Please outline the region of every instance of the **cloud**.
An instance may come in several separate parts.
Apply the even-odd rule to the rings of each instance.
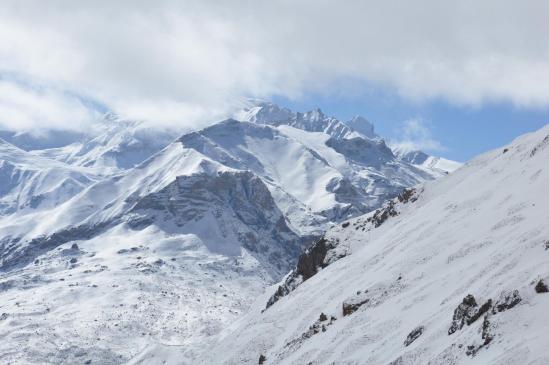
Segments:
[[[390,145],[404,151],[415,151],[419,150],[424,151],[434,151],[439,152],[447,150],[437,139],[435,139],[428,123],[420,118],[413,118],[403,122],[400,132],[401,137]]]
[[[55,129],[70,130],[81,130],[98,118],[99,113],[77,97],[52,88],[41,88],[35,85],[25,85],[17,82],[0,79],[0,129],[15,130]]]
[[[55,0],[46,2],[5,0],[0,15],[0,72],[15,74],[32,82],[97,100],[119,113],[171,124],[193,124],[221,116],[243,97],[268,98],[273,95],[282,95],[292,98],[311,92],[340,93],[345,87],[341,79],[354,79],[388,88],[405,98],[419,102],[439,98],[458,104],[477,105],[491,101],[509,102],[522,107],[548,107],[549,103],[549,46],[545,36],[549,31],[549,2],[542,0],[511,1],[501,0],[441,2],[437,0],[403,1],[375,1],[277,0],[265,2],[238,0],[229,1],[105,1],[82,2]]]

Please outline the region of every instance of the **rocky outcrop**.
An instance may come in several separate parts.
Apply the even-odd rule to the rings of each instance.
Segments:
[[[522,301],[522,299],[517,289],[512,291],[506,291],[501,293],[495,304],[492,299],[488,299],[484,304],[479,307],[473,295],[467,295],[454,311],[453,321],[448,333],[450,335],[463,328],[464,324],[471,325],[480,317],[484,316],[481,328],[481,336],[482,342],[469,345],[466,349],[467,356],[475,356],[479,350],[489,345],[495,337],[492,331],[491,318],[497,314],[513,308]]]
[[[535,287],[536,294],[537,293],[545,293],[549,292],[549,288],[545,282],[541,279],[542,280],[539,280]]]
[[[329,317],[322,312],[318,320],[317,320],[310,326],[309,326],[308,330],[301,334],[301,336],[290,341],[284,346],[289,347],[299,347],[304,341],[321,332],[326,332],[328,327],[332,325],[337,319],[336,317],[332,316]]]
[[[366,296],[355,296],[343,302],[342,307],[343,315],[346,316],[350,315],[355,312],[362,306],[370,301],[370,298]]]
[[[463,328],[464,325],[472,318],[476,315],[477,311],[476,307],[478,306],[476,301],[473,295],[469,294],[463,300],[454,311],[451,325],[448,331],[449,336],[450,335]]]
[[[300,254],[297,265],[287,277],[285,281],[279,286],[277,290],[270,298],[267,303],[266,308],[267,309],[282,297],[288,294],[296,288],[299,284],[313,276],[321,269],[327,266],[328,263],[325,260],[328,252],[339,244],[339,241],[331,240],[330,241],[323,237],[318,240],[310,247]]]
[[[425,327],[423,326],[418,326],[409,333],[405,341],[404,342],[404,346],[408,346],[421,336],[425,330]]]
[[[488,301],[486,302],[477,310],[475,312],[471,317],[467,319],[467,325],[470,325],[480,318],[483,315],[487,313],[492,307],[492,299],[488,299]]]
[[[507,310],[512,308],[522,301],[521,297],[518,290],[514,290],[511,292],[503,292],[492,308],[492,314],[496,314]]]

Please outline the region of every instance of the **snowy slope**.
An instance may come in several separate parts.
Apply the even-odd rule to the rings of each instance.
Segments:
[[[14,213],[21,214],[42,210],[50,209],[66,201],[89,185],[96,181],[97,177],[82,168],[75,167],[56,161],[44,158],[39,158],[0,139],[0,216]]]
[[[265,364],[549,364],[546,309],[549,304],[549,293],[537,293],[544,289],[539,280],[549,283],[549,214],[546,190],[549,183],[549,126],[538,131],[521,137],[505,147],[479,156],[454,173],[435,182],[430,182],[377,211],[350,221],[328,232],[324,239],[333,246],[321,258],[317,272],[265,310],[267,301],[276,288],[270,290],[256,302],[249,313],[222,333],[221,338],[203,354],[202,364],[257,364],[261,354],[266,357]]]
[[[396,157],[413,165],[431,172],[440,174],[441,176],[454,171],[461,167],[462,163],[440,157],[431,156],[421,151],[407,148],[403,146],[392,146],[391,148]]]
[[[0,333],[3,339],[0,349],[0,363],[81,363],[91,360],[95,363],[108,364],[123,363],[155,344],[185,346],[185,355],[193,359],[195,349],[246,310],[255,296],[286,273],[302,248],[308,241],[291,230],[262,180],[250,172],[228,168],[176,142],[139,166],[91,185],[69,200],[53,209],[20,216],[11,215],[0,219],[0,250],[2,254],[0,265]]]

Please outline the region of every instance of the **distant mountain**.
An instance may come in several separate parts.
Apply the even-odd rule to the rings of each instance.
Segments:
[[[174,139],[173,131],[148,127],[140,122],[121,119],[113,114],[107,114],[104,119],[94,126],[95,131],[79,141],[55,148],[32,151],[37,155],[65,162],[72,165],[86,167],[102,174],[113,174],[134,167],[165,147]]]
[[[96,176],[83,169],[49,159],[37,157],[0,139],[0,216],[22,211],[50,210],[68,200],[86,187],[99,180]]]
[[[9,143],[25,151],[39,150],[62,147],[67,145],[85,140],[88,136],[88,134],[80,132],[61,130],[38,130],[17,132],[6,130],[0,130],[0,138]]]
[[[463,165],[458,162],[438,157],[431,156],[419,150],[414,150],[399,146],[394,146],[392,150],[396,157],[418,167],[426,169],[433,172],[439,172],[442,174],[446,174],[454,171]]]

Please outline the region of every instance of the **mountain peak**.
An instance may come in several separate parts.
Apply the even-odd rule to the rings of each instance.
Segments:
[[[354,130],[360,133],[369,138],[379,138],[379,136],[375,133],[374,129],[374,125],[365,118],[359,115],[355,115],[355,116],[345,123],[347,125]]]

